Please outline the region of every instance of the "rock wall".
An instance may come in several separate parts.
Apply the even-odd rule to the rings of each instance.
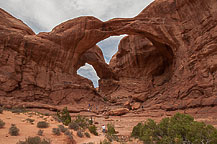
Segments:
[[[110,65],[120,77],[120,81],[112,80],[100,80],[101,94],[111,99],[112,102],[115,99],[122,103],[126,101],[135,102],[141,102],[143,109],[147,113],[154,112],[158,112],[162,114],[166,111],[172,111],[181,110],[187,113],[211,115],[216,112],[217,104],[217,58],[217,2],[212,0],[204,1],[196,0],[192,1],[188,0],[159,0],[154,2],[140,13],[135,19],[143,19],[149,17],[145,20],[136,22],[138,29],[144,29],[147,31],[152,28],[152,33],[157,35],[163,39],[158,41],[152,39],[152,37],[147,37],[150,41],[145,38],[142,32],[140,36],[129,36],[122,39],[119,47],[119,51],[112,59]],[[150,23],[150,26],[146,26],[142,23]],[[159,23],[159,27],[155,27],[155,23]],[[160,42],[164,39],[164,44]]]
[[[137,101],[141,102],[143,108],[146,112],[157,111],[165,111],[184,110],[189,113],[201,113],[206,112],[211,113],[215,112],[217,103],[216,97],[217,91],[217,25],[217,0],[156,0],[146,8],[137,16],[133,18],[118,18],[103,22],[93,17],[81,17],[67,21],[55,27],[51,32],[41,33],[35,35],[32,30],[20,21],[14,18],[2,10],[0,10],[0,49],[1,84],[0,93],[2,100],[7,98],[16,99],[23,101],[37,101],[52,104],[61,104],[74,103],[81,104],[89,101],[100,102],[101,98],[100,95],[108,98],[121,106],[128,100]],[[112,35],[129,34],[121,41],[118,54],[114,56],[110,65],[106,65],[96,45],[100,41]],[[76,70],[87,61],[93,65],[101,79],[100,84],[99,94],[92,88],[89,81],[76,75]],[[55,88],[56,84],[65,85]],[[92,50],[92,54],[87,52]]]
[[[101,97],[93,87],[92,82],[73,73],[64,72],[58,67],[52,69],[48,65],[44,65],[36,62],[34,58],[41,59],[49,58],[47,55],[46,57],[42,54],[48,54],[48,48],[51,49],[50,53],[55,54],[51,51],[58,47],[53,43],[40,38],[29,28],[22,22],[13,17],[2,10],[0,10],[0,58],[0,105],[2,105],[9,108],[18,106],[44,108],[48,108],[50,104],[54,106],[63,105],[74,106],[74,109],[82,107],[87,107],[88,103],[103,103]],[[95,61],[95,65],[100,64],[104,66],[107,66],[102,64],[104,60],[102,53],[97,46],[90,50],[81,58],[83,63]],[[76,108],[75,105],[79,105]]]

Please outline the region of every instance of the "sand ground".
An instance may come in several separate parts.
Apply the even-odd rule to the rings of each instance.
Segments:
[[[42,121],[46,121],[50,124],[49,128],[41,129],[44,130],[43,135],[41,138],[45,138],[50,139],[52,144],[66,144],[67,138],[62,132],[60,136],[53,135],[52,132],[52,128],[57,128],[57,126],[61,124],[54,120],[52,116],[47,116],[40,114],[36,112],[19,113],[13,113],[9,111],[3,111],[3,114],[0,114],[0,119],[2,120],[6,123],[4,127],[0,129],[0,144],[15,144],[20,140],[26,140],[24,139],[30,136],[37,136],[37,135],[39,128],[37,128],[37,122]],[[133,128],[138,122],[144,121],[149,118],[139,115],[128,114],[124,116],[114,116],[106,117],[102,115],[98,115],[88,112],[82,112],[84,113],[79,113],[80,115],[84,115],[89,118],[92,116],[93,117],[93,121],[96,122],[97,130],[99,134],[99,136],[95,136],[91,134],[91,138],[79,138],[76,133],[75,131],[71,130],[72,133],[74,138],[78,144],[88,143],[89,142],[93,142],[96,144],[98,144],[105,139],[105,135],[101,133],[101,127],[103,124],[106,125],[111,122],[115,127],[116,131],[118,131],[118,135],[121,137],[129,137]],[[19,136],[11,136],[8,134],[11,124],[15,124],[20,130],[20,132]],[[195,120],[202,121],[212,124],[216,127],[217,125],[217,120],[212,118],[199,118]],[[127,142],[129,144],[139,144],[140,142],[133,140],[135,141]],[[35,120],[32,124],[25,119],[29,119],[27,118]],[[72,118],[78,115],[78,113],[74,113],[76,114],[71,114]],[[161,120],[158,118],[151,118],[157,121]],[[111,143],[115,144],[118,142],[113,142]]]

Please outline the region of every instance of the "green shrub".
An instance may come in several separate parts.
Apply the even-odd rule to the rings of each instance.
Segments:
[[[58,117],[64,125],[68,126],[68,125],[71,121],[71,117],[67,108],[66,106],[61,112],[57,112],[57,115]]]
[[[93,120],[91,115],[91,118],[88,120],[88,124],[91,125],[93,124]]]
[[[0,108],[0,114],[4,113],[3,112],[3,108],[1,106]]]
[[[71,140],[73,140],[73,138],[72,133],[68,130],[63,133]]]
[[[91,133],[97,136],[98,136],[97,127],[94,125],[89,126],[88,128],[90,132]]]
[[[60,133],[60,129],[58,128],[53,128],[52,131],[54,135],[58,135],[59,137]]]
[[[64,133],[66,130],[67,132],[67,128],[66,128],[62,125],[58,125],[58,127],[60,130],[60,131]]]
[[[83,116],[79,115],[78,115],[75,120],[74,122],[78,124],[80,127],[84,129],[88,127],[89,125],[89,120]]]
[[[106,134],[106,136],[105,136],[107,139],[108,140],[111,142],[113,141],[117,141],[118,143],[119,139],[118,136],[113,134],[114,135]]]
[[[136,138],[138,138],[146,143],[155,143],[164,144],[171,143],[178,144],[187,143],[198,144],[203,143],[216,144],[217,142],[217,131],[213,126],[204,124],[205,123],[194,121],[194,118],[188,115],[178,113],[176,114],[170,118],[166,118],[162,119],[160,123],[158,124],[154,121],[150,119],[148,120],[144,123],[139,123],[134,127],[131,135]]]
[[[4,121],[0,119],[0,128],[3,128],[5,124],[5,122]]]
[[[72,133],[68,130],[63,133],[66,135],[70,135]]]
[[[63,133],[68,137],[69,140],[73,141],[74,140],[73,137],[72,133],[68,130]]]
[[[70,129],[72,129],[76,131],[79,130],[79,125],[75,122],[74,121],[70,123],[68,127]]]
[[[29,137],[24,141],[20,141],[16,144],[50,144],[51,143],[50,140],[45,139],[41,140],[41,138],[37,136],[33,137]]]
[[[34,124],[32,123],[36,120],[28,118],[27,117],[26,121],[32,124]]]
[[[104,139],[102,143],[100,140],[100,144],[111,144],[111,142],[106,139]]]
[[[40,136],[44,135],[43,134],[43,130],[40,129],[37,134]]]
[[[113,124],[107,124],[107,134],[111,135],[116,134],[116,132]]]
[[[90,134],[87,132],[84,133],[87,138],[90,138]]]
[[[49,124],[45,121],[41,121],[37,123],[37,127],[40,128],[48,128],[49,126]]]
[[[12,136],[18,136],[19,134],[19,130],[16,126],[15,124],[11,124],[11,127],[9,129],[9,134]]]
[[[81,131],[77,131],[77,136],[81,138],[85,137],[84,136],[82,132]]]
[[[43,114],[46,116],[50,116],[50,114],[48,113]]]

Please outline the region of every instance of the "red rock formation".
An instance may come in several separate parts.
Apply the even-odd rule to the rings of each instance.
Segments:
[[[90,82],[75,75],[77,69],[86,62],[90,62],[95,67],[98,74],[101,78],[100,86],[100,90],[101,95],[113,98],[117,98],[118,102],[124,103],[126,98],[131,97],[136,101],[143,102],[142,106],[146,112],[158,111],[191,110],[192,113],[215,112],[216,107],[217,79],[217,42],[217,4],[216,0],[156,0],[139,14],[136,18],[118,19],[113,19],[106,22],[103,22],[93,17],[82,17],[67,21],[54,28],[51,32],[35,34],[25,25],[2,10],[0,12],[1,17],[0,28],[0,52],[1,81],[0,96],[7,97],[16,98],[23,101],[40,101],[52,104],[62,104],[73,103],[95,100],[99,102],[99,96],[94,90],[90,88]],[[103,61],[96,49],[95,44],[111,35],[129,34],[130,36],[123,39],[120,45],[118,54],[114,57],[110,66],[114,68],[114,72]],[[55,87],[56,84],[64,84],[64,80],[71,85],[67,85]],[[86,53],[91,47],[94,54]]]
[[[58,66],[52,69],[49,65],[38,62],[43,60],[51,62],[51,59],[58,55],[57,52],[60,47],[53,42],[39,37],[29,28],[25,24],[8,14],[4,11],[0,10],[0,73],[0,104],[8,107],[15,106],[20,106],[24,105],[25,107],[50,108],[46,105],[42,104],[59,105],[79,105],[82,107],[87,107],[88,103],[102,103],[102,99],[93,87],[92,82],[79,76],[64,72]],[[97,47],[90,50],[92,56],[89,56],[90,53],[86,54],[87,58],[86,59],[82,58],[84,63],[90,61],[91,65],[93,61],[97,60],[95,66],[99,63],[103,66],[103,57],[101,51]],[[76,106],[77,112],[80,106]],[[106,69],[109,65],[105,65]]]
[[[157,0],[141,12],[135,19],[144,19],[136,22],[138,29],[143,29],[148,32],[152,33],[152,35],[156,36],[154,40],[150,37],[145,36],[151,41],[153,45],[142,37],[144,37],[143,31],[140,36],[130,36],[123,39],[119,46],[119,51],[113,58],[110,65],[120,77],[120,81],[108,80],[100,80],[100,93],[112,99],[116,98],[120,101],[126,101],[126,97],[132,97],[135,101],[139,101],[143,102],[142,106],[146,112],[159,112],[163,113],[167,111],[183,110],[187,113],[198,114],[208,114],[213,115],[217,107],[216,103],[217,99],[216,95],[217,93],[217,42],[216,44],[217,36],[217,2],[212,0],[205,1],[193,0],[195,1],[185,0],[181,0],[177,1],[173,0]],[[149,27],[147,23],[162,23],[158,26],[150,24]],[[157,40],[158,36],[161,40]]]

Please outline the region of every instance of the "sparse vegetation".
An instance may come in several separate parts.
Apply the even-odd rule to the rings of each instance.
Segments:
[[[111,144],[111,142],[106,139],[104,139],[102,143],[101,141],[100,144]]]
[[[188,115],[178,113],[173,116],[174,117],[168,118],[166,118],[162,119],[160,123],[158,124],[153,120],[150,119],[143,123],[139,123],[134,127],[132,132],[132,136],[141,140],[145,143],[150,143],[169,144],[167,143],[180,144],[184,143],[193,144],[198,144],[202,143],[211,144],[216,144],[217,142],[217,131],[213,126],[204,124],[205,123],[194,121],[194,118]]]
[[[68,130],[67,128],[66,128],[62,125],[58,125],[58,127],[60,130],[60,131],[64,133],[64,132]]]
[[[87,132],[84,133],[87,138],[90,138],[90,134]]]
[[[0,119],[0,128],[3,128],[5,124],[5,122],[4,121]]]
[[[70,129],[72,129],[76,131],[79,130],[79,125],[75,122],[74,121],[70,123],[68,127]]]
[[[109,135],[113,135],[117,133],[115,130],[114,125],[112,124],[107,124],[107,134]]]
[[[27,118],[26,121],[32,124],[33,124],[35,120],[33,119]]]
[[[108,139],[110,142],[115,141],[119,142],[119,139],[117,135],[113,134],[114,135],[106,134],[107,141]]]
[[[70,139],[73,139],[72,133],[68,130],[63,133]]]
[[[4,113],[3,112],[3,108],[1,106],[0,108],[0,114]]]
[[[40,136],[44,135],[43,134],[43,130],[40,129],[37,134]]]
[[[69,123],[71,123],[71,117],[67,108],[66,106],[61,112],[57,112],[57,115],[58,117],[64,125],[68,126]]]
[[[79,130],[78,132],[77,130],[77,135],[78,137],[83,138],[84,137],[83,133]]]
[[[63,133],[66,135],[70,135],[72,133],[68,130]]]
[[[53,115],[52,118],[56,121],[60,123],[61,122],[62,122],[60,118],[56,115]]]
[[[11,124],[11,126],[9,130],[9,134],[12,136],[18,136],[19,135],[19,131],[20,131],[16,126],[15,124]]]
[[[94,125],[90,125],[88,128],[90,132],[91,133],[97,136],[98,136],[97,127]]]
[[[71,141],[73,141],[73,137],[72,133],[68,130],[63,133],[68,137],[68,139]]]
[[[88,127],[89,123],[89,120],[83,116],[79,115],[78,115],[75,120],[74,122],[78,124],[80,127],[84,129]]]
[[[37,123],[37,127],[40,128],[48,128],[49,126],[49,124],[45,121],[41,121]]]
[[[53,128],[52,131],[53,134],[59,136],[60,134],[60,129],[58,128]]]
[[[16,144],[50,144],[51,143],[50,140],[46,139],[41,140],[41,138],[37,136],[33,137],[29,137],[24,141],[20,141]]]
[[[50,116],[50,114],[48,113],[43,114],[46,116]]]

